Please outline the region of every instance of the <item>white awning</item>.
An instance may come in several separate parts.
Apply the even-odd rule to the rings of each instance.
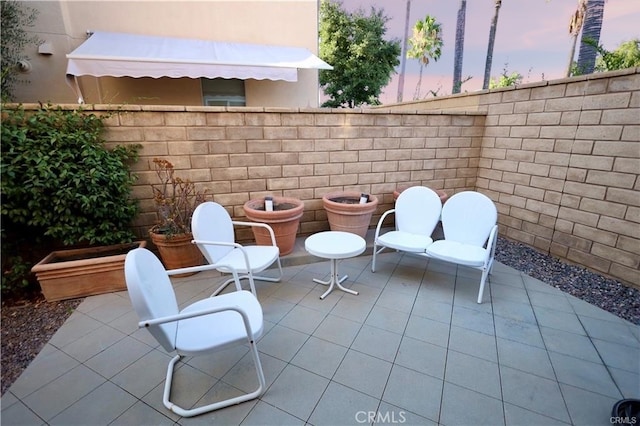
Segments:
[[[332,69],[332,67],[304,48],[223,42],[121,33],[101,32],[96,31],[82,44],[68,55],[67,75],[74,76],[89,75],[99,77],[105,76],[122,77],[154,77],[225,78],[297,81],[297,69]]]

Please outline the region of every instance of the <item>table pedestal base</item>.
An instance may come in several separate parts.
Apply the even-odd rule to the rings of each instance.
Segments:
[[[331,276],[329,280],[325,281],[317,279],[313,279],[314,282],[324,285],[329,285],[328,289],[325,293],[320,296],[320,299],[324,299],[327,295],[333,291],[335,287],[341,290],[351,294],[358,295],[358,292],[344,287],[340,284],[348,278],[348,275],[343,276],[342,278],[338,278],[337,259],[331,259]]]

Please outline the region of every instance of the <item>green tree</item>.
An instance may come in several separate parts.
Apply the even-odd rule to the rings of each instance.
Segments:
[[[323,107],[356,107],[364,104],[379,105],[379,96],[382,90],[389,82],[396,66],[398,65],[401,48],[399,40],[384,40],[388,19],[383,12],[372,7],[367,17],[361,9],[351,14],[342,9],[342,3],[328,0],[322,0],[320,7],[320,57],[333,66],[334,70],[320,70],[319,77],[321,89],[331,98],[323,103]]]
[[[418,59],[420,63],[419,77],[414,96],[414,99],[419,99],[420,95],[422,75],[424,66],[428,64],[430,59],[437,61],[441,55],[443,43],[441,23],[436,22],[434,17],[427,15],[424,20],[418,20],[414,26],[413,30],[413,34],[409,41],[410,47],[407,53],[407,58]]]
[[[640,66],[640,39],[637,38],[621,43],[616,50],[610,52],[605,50],[603,46],[595,46],[598,53],[595,65],[595,71],[599,72],[610,71],[629,68]],[[591,40],[590,43],[595,43]]]
[[[0,7],[1,20],[0,27],[1,85],[0,89],[3,102],[12,100],[13,96],[12,89],[17,80],[18,72],[17,64],[21,61],[29,59],[24,53],[24,48],[31,44],[36,45],[39,41],[38,37],[28,33],[25,28],[32,27],[37,19],[38,11],[24,6],[24,2],[13,0],[0,0]]]
[[[483,84],[483,89],[487,89],[489,87],[489,83],[491,71],[493,55],[494,46],[498,20],[499,16],[499,12],[501,7],[501,0],[495,0],[494,3],[495,10],[494,15],[491,22],[488,46],[485,64],[485,70]]]
[[[520,73],[516,72],[509,73],[507,64],[506,63],[501,74],[497,79],[491,79],[488,88],[490,89],[506,87],[516,85],[522,83],[523,77]]]
[[[131,198],[132,186],[136,179],[129,169],[130,164],[137,159],[138,146],[118,146],[108,150],[103,138],[103,117],[78,110],[66,110],[48,105],[36,110],[26,112],[23,108],[3,110],[1,127],[0,188],[1,200],[0,211],[4,230],[31,228],[37,230],[39,234],[67,245],[84,244],[112,244],[132,241],[134,236],[130,227],[138,211],[137,201]]]
[[[598,46],[602,25],[604,10],[604,6],[605,0],[588,0],[586,7],[585,17],[582,31],[581,42],[578,56],[577,67],[580,74],[589,74],[594,72],[597,51],[596,46]]]

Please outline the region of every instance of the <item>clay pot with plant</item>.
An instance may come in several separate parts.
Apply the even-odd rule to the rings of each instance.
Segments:
[[[378,200],[376,196],[353,191],[343,191],[326,194],[322,197],[323,206],[326,211],[331,231],[341,231],[353,233],[364,238],[370,225],[372,216],[376,209],[378,204]]]
[[[158,249],[162,261],[166,269],[174,269],[201,265],[203,261],[202,254],[196,245],[192,243],[191,220],[196,207],[205,201],[205,192],[198,191],[193,181],[183,179],[175,175],[175,169],[172,163],[164,159],[154,158],[153,162],[155,171],[159,181],[159,184],[152,184],[153,197],[157,208],[158,222],[148,231],[152,241]]]
[[[246,202],[243,206],[244,213],[249,220],[270,225],[274,232],[276,244],[279,248],[281,256],[289,254],[293,251],[295,245],[295,241],[299,226],[300,219],[303,215],[304,203],[300,200],[296,198],[275,196],[275,197],[253,199]],[[266,229],[258,227],[252,227],[252,228],[257,245],[271,245],[271,239],[269,234]],[[265,206],[271,202],[268,208]]]

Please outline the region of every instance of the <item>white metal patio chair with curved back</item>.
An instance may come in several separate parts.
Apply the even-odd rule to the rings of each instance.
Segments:
[[[493,266],[498,233],[497,216],[497,208],[491,199],[485,195],[474,191],[463,191],[452,196],[444,204],[441,217],[444,239],[436,241],[426,249],[427,255],[434,258],[477,269],[482,272],[478,294],[477,303],[482,303],[484,289],[487,278],[491,271]]]
[[[128,292],[135,311],[139,318],[139,327],[147,329],[167,352],[177,352],[168,365],[163,395],[163,404],[170,410],[183,417],[189,417],[237,404],[259,397],[265,391],[265,380],[256,345],[256,341],[263,333],[263,314],[261,306],[256,297],[250,291],[241,290],[237,272],[229,268],[235,279],[237,291],[196,301],[180,311],[168,273],[158,258],[146,248],[137,248],[128,253],[125,260],[125,275]],[[171,401],[172,383],[175,365],[182,357],[204,355],[234,346],[248,344],[255,366],[257,377],[257,388],[252,392],[203,406],[188,409],[180,407]]]
[[[237,271],[240,279],[247,279],[252,293],[257,296],[254,280],[277,282],[281,279],[283,274],[279,255],[279,251],[272,228],[267,224],[251,222],[233,221],[227,211],[220,204],[213,202],[204,202],[197,207],[192,217],[192,231],[194,240],[209,264],[217,264],[224,265],[216,270],[225,273],[230,273],[231,269],[227,265]],[[256,226],[266,228],[270,234],[273,245],[242,245],[235,242],[234,226]],[[275,277],[254,275],[267,269],[276,262],[279,274]],[[217,295],[229,284],[234,281],[233,277],[226,280],[212,295]]]
[[[399,195],[394,208],[384,212],[378,222],[375,233],[372,263],[372,272],[375,272],[377,255],[387,248],[426,257],[426,250],[433,242],[431,236],[440,218],[442,203],[437,193],[428,187],[414,186],[405,190]],[[396,229],[391,231],[381,234],[383,223],[390,214],[395,214]]]

